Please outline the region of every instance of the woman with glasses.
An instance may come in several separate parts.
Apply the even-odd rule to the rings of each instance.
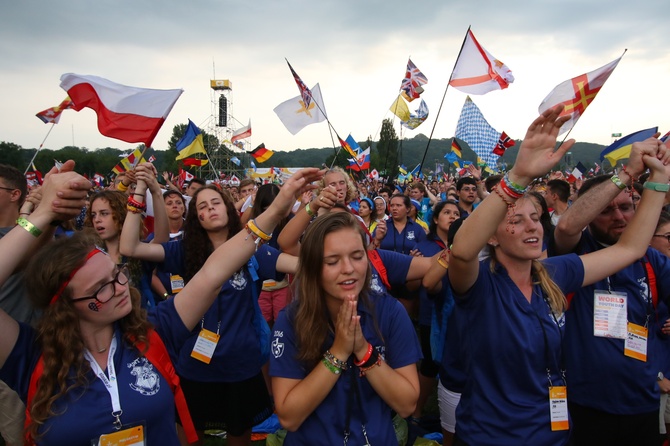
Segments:
[[[222,284],[240,268],[256,250],[260,242],[290,210],[294,197],[309,181],[318,178],[317,169],[309,169],[297,173],[287,181],[270,208],[255,220],[256,225],[232,237],[211,255],[191,282],[173,299],[155,308],[148,315],[139,306],[139,293],[128,285],[128,272],[94,244],[88,231],[50,243],[31,260],[27,270],[29,296],[44,313],[37,330],[16,322],[0,310],[0,377],[26,400],[32,377],[36,392],[30,396],[28,434],[38,444],[91,445],[114,436],[117,443],[179,445],[175,424],[175,398],[166,379],[144,355],[147,350],[139,347],[157,334],[174,363],[184,343],[215,299]],[[45,180],[42,203],[34,212],[0,240],[0,286],[4,282],[50,222],[76,216],[91,184],[79,175],[69,172],[50,176]],[[34,372],[39,357],[43,368],[41,373]]]

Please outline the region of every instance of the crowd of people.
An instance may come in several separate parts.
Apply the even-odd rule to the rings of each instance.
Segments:
[[[276,412],[287,445],[324,444],[396,445],[398,423],[408,423],[410,443],[426,429],[425,403],[436,394],[443,445],[661,445],[670,423],[670,214],[663,210],[670,198],[670,150],[657,136],[634,144],[625,166],[615,172],[569,183],[555,167],[575,141],[555,142],[564,120],[559,106],[543,113],[529,127],[513,167],[502,175],[489,175],[473,165],[460,178],[397,184],[374,181],[355,182],[343,169],[304,168],[279,184],[258,184],[247,178],[235,189],[195,178],[181,189],[147,162],[121,175],[106,190],[95,190],[70,161],[48,173],[40,187],[28,191],[25,178],[16,168],[0,164],[0,401],[0,432],[8,444],[156,444],[177,445],[202,444],[207,430],[226,431],[228,445],[251,445],[251,428]]]

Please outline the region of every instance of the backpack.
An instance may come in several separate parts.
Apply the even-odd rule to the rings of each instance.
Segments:
[[[151,329],[147,334],[148,342],[148,346],[142,342],[137,342],[136,347],[141,351],[146,348],[145,357],[168,382],[174,395],[175,403],[178,414],[186,435],[189,442],[197,442],[198,436],[192,421],[180,382],[166,348],[162,340],[155,330]],[[41,355],[31,375],[26,403],[26,417],[24,425],[26,429],[26,444],[30,445],[34,444],[33,439],[27,434],[27,428],[31,422],[30,410],[32,406],[32,402],[36,393],[39,380],[43,374],[44,365],[43,356]]]

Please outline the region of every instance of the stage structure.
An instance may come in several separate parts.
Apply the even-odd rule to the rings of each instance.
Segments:
[[[233,132],[242,125],[233,116],[233,95],[232,84],[230,80],[223,80],[210,80],[211,96],[211,112],[210,116],[202,128],[203,132],[216,137],[216,141],[205,138],[205,149],[211,162],[198,173],[204,178],[211,179],[219,178],[221,172],[229,178],[233,173],[239,177],[244,177],[244,165],[238,166],[230,160],[234,156],[244,162],[246,157],[245,147],[239,148],[230,143]]]

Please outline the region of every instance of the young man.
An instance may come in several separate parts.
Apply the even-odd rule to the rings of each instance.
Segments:
[[[570,184],[563,180],[555,179],[547,182],[547,187],[545,195],[545,200],[548,207],[553,210],[550,213],[552,224],[556,226],[560,218],[568,209],[568,202],[570,195]]]
[[[461,177],[456,184],[456,188],[458,193],[458,203],[462,210],[466,212],[460,217],[464,217],[473,212],[477,205],[476,203],[477,197],[477,181],[472,177]]]

